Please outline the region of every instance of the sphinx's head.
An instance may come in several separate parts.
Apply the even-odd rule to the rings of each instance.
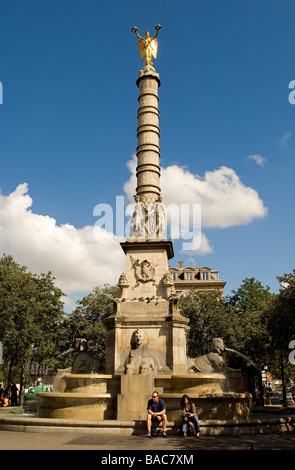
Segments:
[[[131,339],[131,346],[134,348],[136,348],[143,344],[147,344],[148,343],[148,339],[147,335],[145,331],[141,329],[136,329],[133,333]]]

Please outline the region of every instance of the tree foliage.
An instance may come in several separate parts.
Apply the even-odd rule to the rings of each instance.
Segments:
[[[271,364],[272,369],[277,375],[281,374],[286,381],[295,376],[294,365],[290,365],[289,358],[290,351],[289,346],[290,342],[295,339],[295,270],[292,272],[277,277],[277,278],[281,285],[279,294],[274,297],[272,302],[265,311],[265,315],[267,316],[267,325],[271,346],[271,350],[268,357],[268,360]]]
[[[239,337],[238,346],[241,352],[245,354],[256,363],[261,364],[265,363],[265,358],[269,351],[270,345],[270,340],[267,325],[267,319],[265,313],[267,308],[272,302],[274,296],[269,291],[269,286],[264,287],[261,282],[253,278],[246,278],[238,289],[232,291],[233,296],[228,296],[225,300],[228,306],[232,307],[239,318]]]
[[[295,339],[295,269],[293,272],[279,276],[277,278],[281,285],[279,293],[274,300],[271,306],[268,310],[268,328],[271,335],[273,344],[276,349],[284,350],[288,349],[289,342]]]
[[[188,356],[193,357],[207,353],[210,345],[211,340],[215,337],[222,337],[227,344],[233,347],[236,334],[238,327],[237,316],[233,314],[232,309],[226,307],[222,300],[219,299],[218,293],[206,293],[190,292],[190,294],[181,298],[179,306],[183,314],[190,319],[189,325],[190,329],[188,335]]]
[[[187,297],[182,297],[179,305],[185,315],[190,318],[190,330],[188,336],[188,352],[191,357],[207,353],[211,340],[215,337],[222,337],[226,346],[239,352],[245,355],[255,363],[261,364],[265,361],[265,357],[269,349],[269,335],[267,329],[267,322],[265,316],[265,310],[273,296],[269,292],[269,287],[263,287],[261,283],[253,278],[246,278],[238,289],[225,299],[220,299],[217,292],[205,293],[191,292]]]
[[[93,355],[101,359],[105,358],[106,338],[106,329],[102,320],[112,313],[114,304],[112,299],[119,297],[121,290],[117,287],[106,284],[103,288],[99,287],[95,287],[91,293],[78,302],[76,308],[71,313],[66,316],[61,326],[59,346],[60,353],[58,359],[58,367],[69,367],[73,361],[75,338],[85,338],[88,343],[88,352]]]
[[[242,314],[248,311],[255,311],[259,309],[260,305],[268,301],[271,296],[270,290],[269,286],[264,287],[261,283],[253,277],[251,278],[245,278],[240,286],[237,290],[233,290],[231,296],[227,297],[227,300],[229,304],[235,307],[238,313]]]
[[[18,379],[13,376],[24,372],[27,362],[31,359],[40,363],[45,362],[55,353],[55,342],[58,332],[58,328],[63,312],[62,291],[56,287],[51,273],[38,275],[28,272],[27,268],[16,263],[11,256],[4,255],[0,261],[0,340],[3,344],[4,368],[8,371],[7,382]]]
[[[120,295],[120,288],[106,285],[102,288],[98,287],[94,288],[93,292],[78,301],[72,313],[65,315],[63,311],[62,291],[56,287],[51,273],[38,275],[28,272],[26,267],[16,263],[11,256],[4,255],[0,261],[0,340],[3,345],[4,364],[0,368],[2,379],[8,384],[14,381],[20,383],[29,361],[34,361],[43,366],[48,366],[52,375],[59,368],[71,367],[73,360],[75,339],[79,337],[87,338],[88,344],[88,351],[96,357],[104,358],[106,342],[106,331],[102,320],[111,313],[114,305],[113,300]]]

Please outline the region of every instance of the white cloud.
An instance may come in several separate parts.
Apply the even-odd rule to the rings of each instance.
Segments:
[[[4,253],[11,254],[18,263],[27,267],[32,273],[38,273],[52,271],[58,285],[67,296],[66,305],[69,310],[77,298],[89,292],[95,287],[107,283],[116,284],[120,273],[125,270],[125,256],[117,238],[110,232],[107,237],[101,236],[103,231],[100,227],[87,226],[80,229],[68,224],[58,225],[53,217],[36,214],[32,210],[33,200],[28,193],[28,187],[26,183],[20,185],[8,196],[0,194],[0,256]],[[193,174],[186,168],[173,165],[162,169],[161,184],[165,205],[191,203],[201,204],[202,216],[202,228],[223,228],[250,223],[254,220],[265,216],[267,211],[257,192],[253,189],[244,185],[233,169],[223,167],[205,173],[204,178]],[[136,162],[135,157],[127,163],[132,175],[123,187],[130,202],[134,202],[133,198],[136,186]],[[196,253],[200,254],[212,252],[213,248],[205,234],[202,231],[201,246]]]
[[[189,169],[175,165],[172,165],[165,168],[161,167],[161,185],[164,202],[167,205],[174,203],[179,204],[190,203],[201,204],[202,218],[202,228],[225,228],[240,225],[246,225],[255,220],[266,216],[267,210],[259,196],[256,190],[244,185],[233,169],[222,166],[218,169],[205,172],[204,177],[192,174]],[[133,200],[134,190],[136,186],[136,163],[135,158],[128,162],[128,167],[132,173],[130,179],[125,183],[124,190],[129,200]]]
[[[210,242],[204,233],[202,231],[201,236],[201,243],[199,248],[197,249],[199,250],[189,250],[185,249],[180,250],[180,253],[186,256],[192,255],[193,257],[196,253],[199,255],[209,254],[213,252],[213,247],[210,243]]]
[[[251,160],[253,161],[258,165],[262,167],[263,167],[265,162],[266,162],[266,158],[258,154],[254,155],[250,155],[246,158],[249,160]]]
[[[288,132],[282,136],[279,141],[279,144],[281,148],[285,148],[287,146],[288,142],[292,135],[291,132]]]
[[[112,284],[117,283],[119,275],[124,269],[124,254],[117,240],[113,237],[97,239],[93,226],[87,226],[81,229],[76,229],[73,225],[66,224],[58,226],[53,218],[33,213],[31,209],[33,199],[29,196],[27,184],[21,184],[10,195],[5,196],[0,193],[0,253],[11,254],[19,264],[27,266],[31,272],[38,273],[51,271],[56,279],[57,286],[61,288],[66,295],[76,292],[90,292],[96,286],[103,285],[108,282]],[[102,231],[101,227],[96,227],[95,231]],[[68,298],[67,305],[71,302]]]
[[[135,154],[133,154],[132,159],[127,162],[127,166],[131,174],[129,180],[125,183],[123,188],[126,195],[130,203],[134,202],[135,189],[137,186],[136,170],[137,162],[136,160],[137,158]]]

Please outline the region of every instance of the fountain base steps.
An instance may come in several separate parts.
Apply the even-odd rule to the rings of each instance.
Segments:
[[[144,435],[146,432],[146,422],[142,420],[134,421],[122,421],[114,420],[92,421],[61,419],[50,419],[18,417],[0,417],[0,431],[13,431],[39,433],[67,433],[118,436]],[[282,417],[267,419],[255,419],[257,418],[234,420],[200,420],[200,426],[201,436],[222,435],[254,434],[295,433],[295,416]],[[167,432],[168,435],[181,435],[181,421],[168,421]]]

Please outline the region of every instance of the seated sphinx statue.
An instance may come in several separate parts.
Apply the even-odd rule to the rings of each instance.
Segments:
[[[210,348],[210,352],[204,355],[200,356],[196,358],[188,358],[187,365],[188,371],[189,373],[202,372],[220,372],[226,368],[226,365],[222,357],[222,355],[225,349],[224,343],[221,338],[215,338],[211,341]]]
[[[162,373],[166,369],[165,364],[163,368],[163,359],[160,353],[148,346],[148,337],[145,331],[141,329],[137,329],[133,332],[130,343],[131,347],[129,354],[125,363],[125,373],[138,373],[143,374],[151,372],[157,373],[160,369]]]
[[[104,366],[103,362],[99,359],[91,355],[87,352],[88,346],[86,339],[82,338],[77,338],[75,342],[75,350],[77,353],[74,359],[72,370],[72,374],[83,374],[100,373],[104,373]]]

